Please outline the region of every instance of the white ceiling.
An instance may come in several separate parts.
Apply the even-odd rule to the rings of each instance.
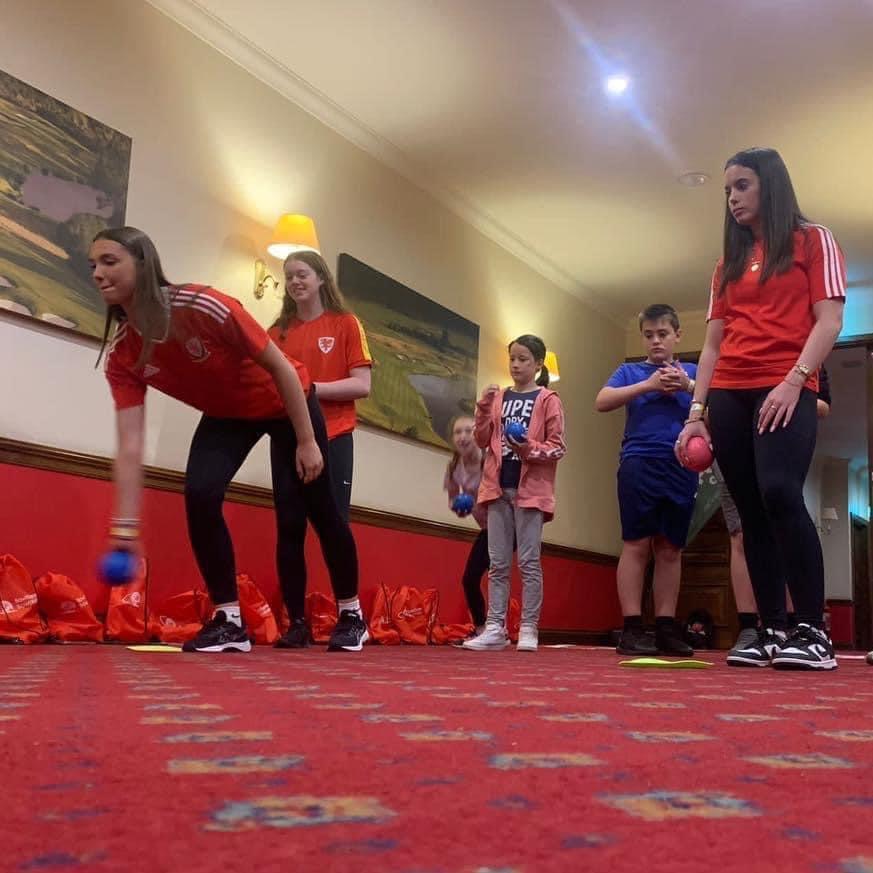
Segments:
[[[873,286],[873,0],[732,0],[442,0],[151,0],[155,5],[457,209],[459,213],[562,286],[622,319],[657,298],[683,308],[703,308],[712,267],[719,254],[723,212],[721,175],[725,159],[741,148],[761,144],[779,149],[791,171],[801,206],[810,217],[831,227],[846,252],[853,284]],[[623,100],[606,98],[600,83],[613,68],[628,72],[634,83]],[[676,176],[691,170],[709,173],[713,180],[703,188],[682,188]]]

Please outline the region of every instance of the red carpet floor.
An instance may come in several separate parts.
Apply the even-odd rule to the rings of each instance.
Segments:
[[[380,871],[404,873],[539,873],[543,871],[672,871],[873,873],[873,669],[858,660],[844,660],[836,673],[824,675],[729,670],[719,662],[709,671],[630,670],[607,650],[545,649],[536,654],[474,653],[443,649],[369,647],[361,655],[257,649],[250,655],[137,654],[120,646],[0,647],[0,742],[3,796],[0,870],[5,871]]]

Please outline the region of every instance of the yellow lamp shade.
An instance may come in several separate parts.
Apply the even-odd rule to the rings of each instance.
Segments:
[[[555,353],[547,350],[544,361],[544,365],[547,369],[549,374],[550,383],[554,383],[558,382],[560,378],[557,358]]]
[[[313,220],[309,216],[294,214],[285,214],[280,217],[276,225],[267,251],[274,257],[283,260],[295,252],[308,250],[320,253],[318,240]]]

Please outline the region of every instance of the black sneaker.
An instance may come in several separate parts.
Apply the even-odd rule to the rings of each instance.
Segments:
[[[675,622],[668,628],[660,629],[656,629],[655,639],[655,643],[658,653],[668,655],[687,657],[693,656],[694,652],[693,648],[679,636]]]
[[[649,656],[658,654],[658,649],[651,634],[647,633],[642,630],[626,629],[622,631],[616,650],[617,654],[628,655]]]
[[[361,651],[365,642],[370,638],[366,623],[358,613],[350,610],[343,610],[340,614],[337,624],[329,640],[328,651]]]
[[[775,653],[772,660],[772,667],[780,669],[803,669],[830,670],[838,668],[832,644],[825,632],[805,623],[800,623],[792,630],[787,639]]]
[[[309,627],[304,619],[293,619],[287,631],[275,642],[274,647],[287,649],[302,648],[310,647],[311,641],[311,635]]]
[[[766,667],[770,665],[775,654],[785,642],[786,638],[785,632],[768,628],[760,628],[754,640],[744,647],[735,646],[727,655],[726,662],[729,666],[742,667]]]
[[[211,620],[205,624],[194,638],[184,643],[181,649],[186,652],[207,652],[211,653],[228,651],[245,652],[251,652],[251,644],[245,628],[227,620],[226,614],[219,609]]]

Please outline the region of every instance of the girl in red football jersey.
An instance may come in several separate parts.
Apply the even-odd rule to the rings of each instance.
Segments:
[[[270,337],[284,352],[305,365],[313,381],[326,424],[328,437],[328,469],[336,501],[342,515],[348,522],[352,486],[353,464],[353,432],[356,422],[355,401],[370,394],[372,361],[363,328],[357,318],[348,310],[330,269],[321,255],[313,251],[301,251],[289,255],[284,263],[285,293],[281,313],[269,331]]]
[[[327,439],[326,466],[336,505],[343,519],[348,523],[351,498],[353,467],[353,433],[356,423],[355,400],[369,395],[372,361],[363,329],[357,318],[347,309],[341,293],[325,260],[315,251],[299,251],[287,257],[284,263],[285,294],[280,315],[269,330],[270,337],[285,354],[304,363],[310,375],[326,425]],[[310,637],[310,630],[301,611],[290,615],[291,623],[287,636],[289,646],[305,645]],[[306,577],[300,576],[294,600],[302,606],[305,597]]]
[[[711,442],[725,481],[741,516],[748,566],[763,627],[754,643],[730,654],[727,662],[736,666],[773,666],[781,668],[832,669],[837,666],[831,643],[823,629],[824,577],[820,539],[803,502],[802,488],[815,447],[817,373],[841,330],[846,280],[842,253],[829,230],[808,221],[800,211],[789,174],[779,154],[771,149],[748,149],[727,160],[724,177],[726,200],[723,254],[713,274],[706,337],[699,361],[694,398],[688,419],[675,448],[681,462],[689,439],[698,435]],[[799,623],[786,639],[785,583],[787,579]],[[709,430],[702,417],[708,406]]]
[[[273,491],[278,527],[277,562],[282,593],[292,614],[300,576],[305,576],[304,541],[307,518],[312,521],[326,549],[325,556],[341,615],[329,648],[359,650],[368,636],[357,598],[357,556],[352,533],[337,511],[322,463],[327,443],[323,420],[304,366],[285,357],[238,301],[206,286],[173,285],[166,279],[154,244],[142,230],[126,227],[103,231],[96,236],[89,253],[94,282],[108,306],[104,345],[114,322],[117,326],[106,357],[105,370],[115,402],[118,444],[114,468],[115,514],[110,526],[109,546],[138,552],[146,392],[149,385],[203,412],[192,442],[185,476],[185,501],[191,544],[216,610],[212,620],[183,648],[188,651],[250,650],[250,644],[240,616],[233,548],[222,513],[225,490],[249,453],[263,435],[270,434]]]

